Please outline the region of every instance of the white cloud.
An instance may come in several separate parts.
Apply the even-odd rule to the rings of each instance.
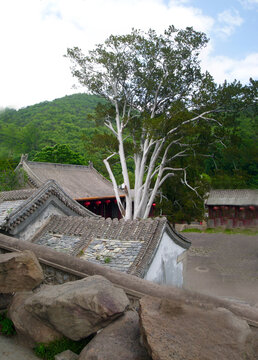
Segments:
[[[242,18],[237,10],[226,9],[218,15],[218,21],[220,25],[218,27],[219,34],[223,37],[228,37],[234,33],[236,27],[241,26],[243,22],[243,18]]]
[[[2,54],[0,58],[0,106],[13,106],[20,107],[72,93],[71,87],[74,82],[70,74],[69,61],[62,57],[66,52],[67,47],[79,46],[85,51],[91,48],[97,43],[102,42],[111,34],[129,33],[132,27],[143,29],[155,28],[159,33],[172,24],[180,28],[188,26],[192,26],[198,30],[209,32],[213,25],[213,19],[203,14],[201,10],[184,6],[172,1],[166,4],[161,0],[32,0],[9,0],[0,2],[0,33],[5,35],[0,38]]]
[[[204,14],[200,9],[190,6],[190,0],[169,0],[165,4],[164,0],[33,0],[9,0],[0,2],[0,44],[1,48],[0,67],[0,107],[9,106],[20,107],[46,100],[50,100],[75,92],[71,88],[74,82],[70,73],[68,60],[63,57],[66,52],[67,47],[79,46],[85,51],[92,48],[97,43],[103,42],[111,34],[129,33],[133,27],[145,30],[153,28],[160,32],[172,24],[179,28],[192,26],[196,29],[210,34],[216,26],[213,18]],[[250,55],[242,60],[236,61],[229,58],[212,56],[213,46],[212,41],[203,54],[203,65],[210,71],[217,81],[236,78],[242,81],[247,81],[249,76],[256,77],[258,67],[254,64],[257,59],[257,54]],[[230,34],[236,27],[241,25],[242,19],[237,12],[228,10],[220,14],[219,18],[223,34]]]
[[[257,4],[258,6],[258,0],[238,0],[242,5],[245,9],[253,9]]]
[[[230,82],[236,79],[243,83],[248,83],[250,77],[257,79],[258,77],[258,52],[250,54],[243,58],[238,60],[234,59],[224,56],[214,56],[212,46],[210,43],[207,48],[202,55],[202,66],[203,70],[208,70],[214,78],[215,82],[219,83],[223,83],[225,79]]]

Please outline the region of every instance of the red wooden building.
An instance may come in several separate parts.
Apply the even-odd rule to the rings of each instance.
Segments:
[[[258,189],[236,189],[232,190],[229,190],[211,190],[208,198],[206,204],[209,213],[208,220],[208,227],[214,228],[214,227],[237,228],[241,227],[246,228],[258,227]]]

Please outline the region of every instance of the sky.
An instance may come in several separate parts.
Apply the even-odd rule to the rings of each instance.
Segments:
[[[103,42],[111,34],[127,34],[134,28],[145,30],[152,28],[161,33],[170,25],[175,25],[178,29],[191,26],[196,30],[205,32],[210,40],[207,46],[201,55],[201,64],[203,71],[209,71],[217,83],[221,83],[225,80],[230,81],[236,79],[243,83],[248,83],[249,78],[258,79],[258,0],[21,0],[0,0],[0,109],[7,107],[18,109],[44,101],[48,101],[78,92],[85,92],[86,89],[73,87],[77,80],[72,78],[70,70],[70,61],[63,56],[66,52],[67,48],[77,46],[83,50],[85,54],[97,44]]]

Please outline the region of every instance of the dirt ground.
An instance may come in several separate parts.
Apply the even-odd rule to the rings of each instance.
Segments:
[[[258,306],[258,236],[253,236],[238,234],[234,235],[219,233],[207,234],[209,233],[184,233],[182,234],[192,241],[192,245],[188,253],[184,268],[184,288],[206,294],[248,303]]]
[[[17,339],[15,336],[9,338],[1,335],[0,338],[0,359],[3,360],[39,360],[39,358],[34,355],[33,351],[30,349],[23,346],[19,344]]]

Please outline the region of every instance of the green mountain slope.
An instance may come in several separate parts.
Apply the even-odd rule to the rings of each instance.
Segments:
[[[10,109],[6,109],[0,113],[0,157],[9,156],[16,157],[23,153],[29,153],[31,158],[36,152],[46,145],[53,145],[57,143],[68,143],[73,150],[83,153],[83,148],[82,135],[90,136],[96,130],[96,126],[93,121],[88,119],[88,115],[92,112],[98,103],[105,101],[97,96],[82,93],[68,96],[48,102],[44,102],[18,110]],[[97,131],[103,131],[99,127]]]
[[[96,96],[83,93],[79,93],[54,100],[50,102],[44,102],[18,110],[6,109],[0,113],[0,171],[14,168],[19,160],[22,153],[29,153],[29,159],[33,159],[37,152],[48,146],[54,146],[58,144],[65,144],[69,145],[72,156],[79,157],[79,161],[87,164],[92,161],[97,170],[107,177],[107,173],[103,161],[113,146],[111,137],[101,135],[105,133],[111,134],[106,127],[97,126],[91,115],[94,111],[98,103],[105,103],[103,99]],[[225,146],[219,143],[214,143],[213,148],[208,150],[213,158],[198,159],[198,174],[207,174],[211,179],[211,186],[215,188],[257,188],[258,181],[257,142],[257,111],[240,113],[226,129],[230,135]],[[113,163],[113,169],[120,184],[123,180],[119,176],[121,172],[119,164]],[[129,172],[133,172],[133,167],[129,164]],[[103,124],[100,113],[99,124]],[[53,150],[48,149],[43,151],[48,152]],[[114,163],[118,159],[114,158]]]

